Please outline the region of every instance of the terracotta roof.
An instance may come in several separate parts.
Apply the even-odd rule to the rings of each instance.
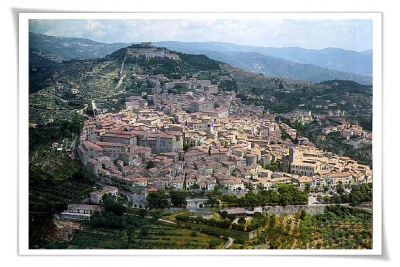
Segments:
[[[149,187],[151,188],[147,188],[149,189],[147,190],[149,193],[158,191],[159,190],[153,187]]]
[[[106,142],[96,142],[97,145],[101,147],[102,146],[114,146],[121,147],[125,147],[126,145],[120,143]]]
[[[175,136],[181,136],[184,134],[178,131],[165,131],[167,134]]]
[[[93,149],[99,151],[103,151],[103,149],[98,145],[94,143],[87,141],[83,141],[82,144],[83,144],[85,148],[89,149]]]
[[[131,134],[120,134],[107,132],[107,133],[104,134],[103,137],[111,137],[126,138],[130,138],[134,136]]]
[[[343,172],[341,173],[331,174],[331,177],[334,178],[345,177],[350,176],[352,175],[348,172]]]

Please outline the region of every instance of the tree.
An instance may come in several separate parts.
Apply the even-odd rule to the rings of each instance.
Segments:
[[[234,243],[239,244],[244,244],[245,242],[244,238],[240,237],[236,238],[234,241]]]
[[[228,218],[230,221],[234,221],[236,219],[236,215],[234,214],[230,214],[229,213]]]
[[[116,228],[114,229],[121,228],[125,228],[126,226],[125,218],[122,216],[118,216],[111,212],[106,211],[102,211],[100,212],[94,212],[92,216],[90,222],[91,225],[97,227],[103,227]]]
[[[113,199],[113,197],[106,195],[102,197],[104,202],[105,211],[110,212],[111,212],[116,215],[119,216],[123,215],[126,211],[126,207],[120,203],[119,203]]]
[[[215,239],[211,239],[209,242],[209,247],[210,249],[214,249],[218,246],[222,244],[222,241],[218,238],[213,238]]]
[[[305,192],[309,193],[310,191],[310,183],[306,183],[305,186]]]
[[[228,215],[227,211],[222,211],[221,213],[221,217],[224,219],[226,219]]]
[[[175,216],[176,220],[183,221],[185,222],[189,220],[189,215],[185,214],[180,214]]]
[[[192,231],[191,234],[192,237],[197,237],[198,235],[199,234],[195,231]]]
[[[338,194],[342,194],[346,192],[345,191],[342,184],[338,184],[336,190]]]
[[[150,160],[147,164],[146,169],[149,169],[155,167],[155,166],[154,162]]]
[[[218,205],[219,202],[218,201],[215,197],[210,197],[205,203],[205,205],[212,207],[214,207],[214,205]]]
[[[198,189],[201,187],[196,183],[192,185],[188,188],[191,189]]]
[[[171,204],[172,204],[176,207],[186,206],[187,203],[186,198],[186,192],[182,191],[175,191],[171,190],[170,193],[171,200]]]
[[[275,164],[266,164],[264,167],[265,169],[273,171],[277,171],[279,168],[279,166],[278,165],[274,163]]]
[[[300,219],[303,220],[304,220],[307,214],[307,212],[303,209],[302,208],[300,215]]]
[[[140,209],[139,211],[139,215],[142,219],[143,218],[147,215],[147,210],[145,209]]]
[[[150,227],[146,225],[142,226],[142,227],[139,232],[139,235],[142,237],[144,237],[148,235],[150,231]]]
[[[96,181],[96,177],[94,174],[90,173],[84,169],[80,169],[82,168],[78,169],[70,178],[72,181],[81,182],[86,184],[90,184],[94,185]]]
[[[184,144],[183,147],[183,149],[185,152],[191,148],[195,146],[192,144],[186,143],[188,144]]]
[[[232,223],[232,229],[240,231],[244,231],[245,229],[245,225],[243,224]]]
[[[246,222],[245,218],[244,217],[240,217],[238,220],[238,223],[241,224],[245,224]]]
[[[146,198],[149,203],[149,207],[152,208],[163,209],[168,207],[168,201],[165,192],[161,191],[155,191],[157,192],[152,192],[148,194],[147,198]]]

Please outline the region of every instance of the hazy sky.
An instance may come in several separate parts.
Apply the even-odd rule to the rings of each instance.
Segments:
[[[245,45],[272,47],[300,47],[312,49],[321,49],[329,47],[335,47],[348,50],[361,51],[372,49],[372,20],[364,20],[358,19],[346,20],[288,19],[281,20],[275,19],[194,19],[136,19],[132,20],[102,19],[61,19],[57,20],[51,19],[30,20],[29,29],[32,32],[55,36],[88,38],[99,42],[112,43],[118,42],[127,43],[146,41],[184,41],[188,42],[207,41],[214,41],[227,42]]]

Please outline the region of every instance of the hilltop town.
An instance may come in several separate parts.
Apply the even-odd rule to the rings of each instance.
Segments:
[[[349,189],[351,185],[372,182],[372,171],[369,166],[359,164],[354,160],[319,149],[305,137],[299,136],[298,132],[280,119],[285,117],[291,121],[307,122],[324,119],[324,116],[310,114],[299,111],[282,115],[273,115],[260,106],[243,104],[234,91],[223,91],[218,89],[218,84],[209,80],[197,80],[199,73],[195,73],[189,78],[183,77],[171,80],[162,75],[135,75],[143,79],[152,79],[155,85],[151,94],[144,93],[140,96],[133,96],[125,98],[125,108],[116,113],[108,112],[94,107],[94,116],[85,121],[77,152],[83,165],[108,185],[122,184],[124,188],[146,196],[149,190],[176,190],[193,191],[200,190],[209,191],[218,188],[226,193],[240,194],[250,190],[274,189],[280,183],[294,183],[303,191],[313,192],[334,191],[339,182]],[[343,137],[348,139],[354,135],[366,135],[361,126],[351,124],[342,119],[342,125],[324,128],[319,138],[323,139],[330,132],[340,132]],[[147,43],[144,50],[130,48],[126,51],[128,56],[139,56],[139,52],[147,57],[168,57],[176,60],[180,57],[152,48]],[[232,80],[230,76],[219,76],[217,81]],[[180,90],[179,95],[173,90]],[[290,138],[282,138],[287,134]]]

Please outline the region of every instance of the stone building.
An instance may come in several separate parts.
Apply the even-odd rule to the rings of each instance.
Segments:
[[[190,108],[190,112],[195,113],[193,112],[197,112],[210,111],[214,109],[214,104],[210,101],[204,100],[206,101],[195,101],[191,103]]]

